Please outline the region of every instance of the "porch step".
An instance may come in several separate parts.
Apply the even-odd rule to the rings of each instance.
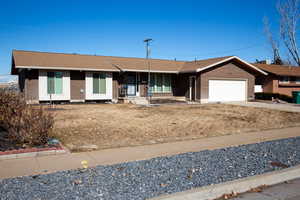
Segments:
[[[143,97],[128,97],[125,102],[135,104],[141,105],[145,105],[149,104],[147,98]]]

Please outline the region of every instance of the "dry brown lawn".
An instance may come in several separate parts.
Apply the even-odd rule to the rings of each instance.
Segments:
[[[144,107],[126,104],[95,104],[89,105],[58,105],[56,111],[48,111],[54,113],[55,119],[55,123],[54,136],[58,138],[69,148],[73,151],[79,151],[79,146],[95,144],[101,149],[125,146],[131,146],[166,142],[193,139],[231,134],[238,134],[242,132],[247,132],[287,127],[300,125],[300,113],[293,113],[267,109],[246,107],[220,104],[202,105],[166,105],[154,107]]]

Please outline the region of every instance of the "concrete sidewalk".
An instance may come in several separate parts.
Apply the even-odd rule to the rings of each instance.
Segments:
[[[81,168],[81,161],[84,160],[88,161],[88,166],[105,165],[140,160],[144,160],[161,156],[166,156],[189,152],[194,152],[209,149],[209,150],[227,147],[231,146],[235,146],[279,139],[300,136],[300,127],[294,127],[290,128],[270,130],[258,132],[246,133],[216,137],[206,138],[194,140],[177,142],[142,146],[111,149],[90,152],[76,153],[29,158],[24,158],[9,160],[0,160],[0,179],[21,176],[39,174],[71,169]]]
[[[300,112],[300,106],[299,104],[295,104],[287,103],[288,104],[277,103],[255,102],[229,102],[225,104],[227,104],[243,106],[251,107],[264,108],[277,110],[281,111],[294,112]]]

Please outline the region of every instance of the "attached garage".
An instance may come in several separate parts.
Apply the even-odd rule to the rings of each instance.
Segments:
[[[219,63],[197,69],[198,74],[198,82],[199,82],[197,91],[201,95],[197,95],[201,103],[216,102],[224,102],[245,101],[254,100],[254,94],[255,76],[264,73],[257,69],[250,64],[244,62],[238,58],[234,57],[234,59],[228,59],[224,62],[219,62]]]
[[[211,102],[220,102],[239,101],[246,101],[247,99],[247,81],[245,80],[209,80],[208,89],[209,94],[208,97],[208,101]]]

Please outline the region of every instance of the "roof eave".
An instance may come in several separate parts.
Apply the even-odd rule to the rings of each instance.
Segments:
[[[44,66],[15,66],[15,68],[20,69],[37,69],[54,70],[66,70],[77,71],[75,70],[80,71],[111,71],[116,72],[114,71],[118,72],[121,70],[117,69],[103,69],[87,68],[78,68],[62,67],[52,67],[46,66],[48,67]]]

